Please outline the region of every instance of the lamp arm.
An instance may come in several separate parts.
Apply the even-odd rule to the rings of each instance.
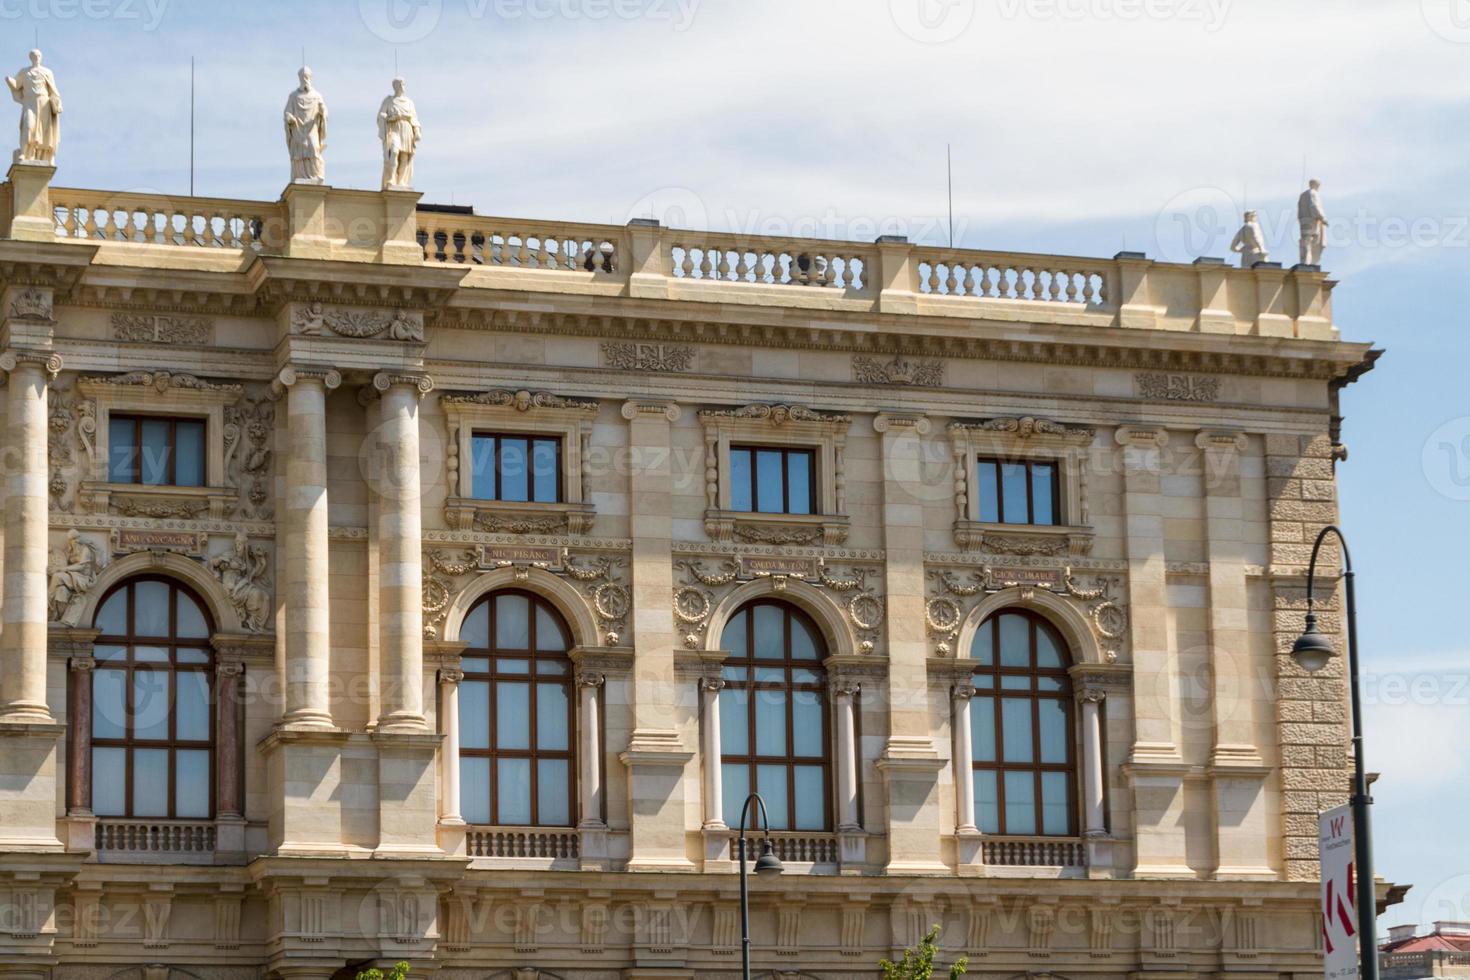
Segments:
[[[1314,600],[1315,572],[1318,557],[1321,546],[1329,534],[1335,535],[1340,543],[1345,567],[1345,572],[1350,575],[1353,571],[1350,553],[1345,537],[1336,524],[1328,524],[1323,527],[1316,538],[1310,555],[1306,597],[1308,614],[1312,613]]]

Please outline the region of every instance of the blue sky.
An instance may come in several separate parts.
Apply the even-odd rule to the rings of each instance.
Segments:
[[[415,178],[427,201],[473,203],[478,212],[612,222],[649,214],[685,226],[871,240],[879,232],[938,242],[945,234],[945,143],[952,144],[957,245],[1107,256],[1124,247],[1173,261],[1225,253],[1241,205],[1259,208],[1276,259],[1295,262],[1294,203],[1305,172],[1321,178],[1332,231],[1324,265],[1339,279],[1334,312],[1345,337],[1388,348],[1378,367],[1343,396],[1350,461],[1339,469],[1345,523],[1358,564],[1371,767],[1383,773],[1375,788],[1378,873],[1415,888],[1380,924],[1470,917],[1470,652],[1463,567],[1470,502],[1470,334],[1470,0],[459,0],[208,3],[189,0],[0,0],[0,34],[12,74],[37,33],[66,99],[59,185],[184,193],[188,187],[188,58],[198,57],[197,190],[204,195],[275,199],[288,176],[279,115],[304,51],[332,111],[326,174],[334,185],[375,187],[380,164],[373,117],[398,62],[426,127]]]

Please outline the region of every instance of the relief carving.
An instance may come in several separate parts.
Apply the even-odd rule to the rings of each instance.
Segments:
[[[1191,402],[1216,402],[1219,398],[1219,378],[1211,376],[1157,372],[1140,372],[1135,375],[1136,387],[1140,397],[1159,400]]]
[[[210,318],[128,313],[112,313],[111,324],[114,339],[132,342],[148,342],[170,344],[204,344],[210,341],[213,331],[213,322]]]
[[[319,302],[313,302],[296,310],[291,322],[299,335],[318,336],[325,332],[356,339],[376,338],[384,335],[393,341],[422,343],[425,339],[423,314],[418,312],[405,310],[347,310],[325,307]]]
[[[92,401],[77,398],[70,384],[59,382],[50,387],[48,394],[48,492],[52,509],[70,512],[75,504],[74,493],[79,480],[77,447],[79,443],[89,463],[92,459],[92,444],[96,434],[95,405]]]
[[[440,403],[454,405],[483,405],[495,407],[510,407],[519,412],[526,412],[532,409],[559,409],[579,411],[597,411],[598,405],[597,400],[568,398],[544,391],[533,392],[526,390],[493,390],[480,392],[445,392],[440,397]]]
[[[272,446],[275,418],[275,405],[266,390],[253,394],[247,394],[235,405],[225,409],[224,437],[226,482],[239,491],[239,500],[234,516],[248,520],[271,520],[273,516],[271,485],[273,451]]]
[[[218,579],[238,614],[242,628],[250,632],[267,632],[271,631],[272,606],[268,575],[269,555],[263,546],[250,544],[246,532],[240,531],[235,534],[232,551],[210,558],[206,565]]]
[[[1039,588],[1067,598],[1077,604],[1089,622],[1105,662],[1116,662],[1126,634],[1127,614],[1120,600],[1113,597],[1120,584],[1116,577],[1099,574],[1090,576],[1085,584],[1068,568],[1000,567],[984,566],[981,570],[962,574],[957,569],[931,568],[925,573],[930,585],[925,614],[927,629],[934,642],[936,656],[961,656],[955,645],[961,628],[973,608],[987,595],[1010,588],[1020,588],[1025,598]]]
[[[88,382],[118,385],[152,387],[160,393],[173,389],[181,389],[216,392],[243,392],[243,386],[239,384],[222,384],[211,382],[186,373],[175,373],[164,370],[155,371],[135,371],[117,375],[91,376],[83,379]]]
[[[48,575],[48,612],[50,621],[75,625],[82,601],[95,582],[101,568],[94,545],[81,539],[75,528],[67,532],[65,547],[52,553]]]
[[[903,386],[936,387],[943,385],[944,362],[939,359],[923,359],[911,361],[897,354],[890,361],[883,361],[867,356],[855,355],[852,362],[854,380],[859,383]]]
[[[609,342],[602,344],[603,360],[606,367],[625,370],[664,372],[685,372],[691,369],[696,350],[690,346],[639,343]]]
[[[16,319],[49,322],[53,320],[53,300],[50,291],[31,287],[27,287],[17,292],[12,298],[9,311],[9,318]]]

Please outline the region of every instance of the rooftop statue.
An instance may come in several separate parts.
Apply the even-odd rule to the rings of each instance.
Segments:
[[[322,95],[311,86],[312,73],[309,67],[303,66],[297,74],[301,85],[289,95],[284,112],[285,134],[291,161],[291,180],[312,183],[324,183],[324,169],[323,152],[326,146],[328,110]]]
[[[1242,269],[1251,269],[1256,263],[1269,261],[1269,253],[1265,246],[1264,235],[1258,220],[1257,212],[1253,210],[1246,210],[1243,216],[1243,224],[1232,241],[1230,247],[1232,251],[1241,255],[1240,265]]]
[[[413,101],[405,94],[405,81],[401,76],[392,81],[393,94],[383,100],[377,116],[379,137],[383,144],[384,160],[382,179],[382,189],[411,187],[413,178],[413,160],[421,134],[421,127]]]
[[[1298,202],[1298,217],[1300,229],[1300,263],[1308,265],[1320,266],[1324,243],[1325,233],[1328,222],[1323,211],[1320,193],[1320,181],[1312,178],[1307,189],[1300,196]]]
[[[19,147],[14,156],[15,162],[54,165],[60,134],[60,118],[62,103],[52,70],[42,66],[42,52],[34,48],[29,53],[30,66],[5,79],[14,100],[22,106],[19,127]]]

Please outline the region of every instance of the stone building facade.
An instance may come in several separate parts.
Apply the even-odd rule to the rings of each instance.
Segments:
[[[29,164],[0,189],[0,336],[5,474],[0,721],[0,974],[40,978],[328,978],[399,958],[443,978],[734,975],[741,945],[731,840],[747,790],[762,790],[785,874],[751,888],[755,969],[784,976],[858,977],[941,922],[943,945],[983,975],[1275,977],[1319,972],[1314,815],[1345,798],[1345,685],[1339,664],[1308,678],[1283,653],[1301,625],[1308,542],[1335,514],[1336,392],[1371,366],[1375,351],[1339,337],[1319,270],[968,252],[887,239],[859,244],[490,218],[420,206],[415,193],[292,184],[278,203],[157,197],[51,187],[52,168]]]

